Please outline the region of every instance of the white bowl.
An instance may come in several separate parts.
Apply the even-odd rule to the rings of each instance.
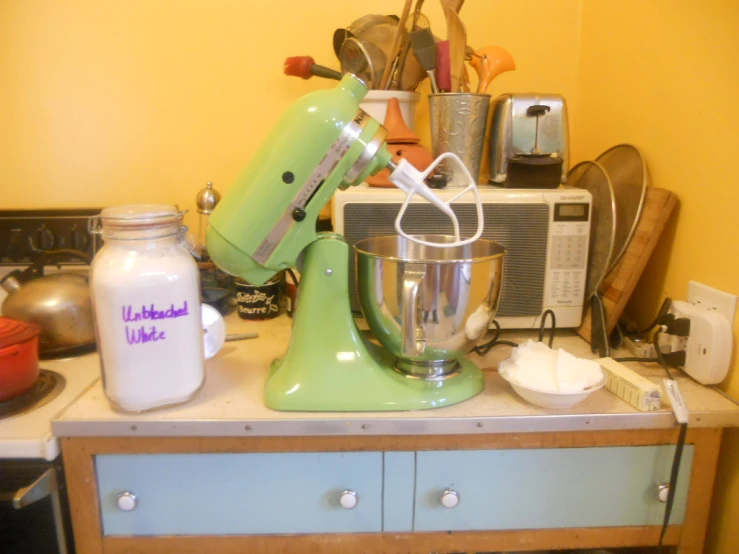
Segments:
[[[607,380],[604,375],[600,382],[581,392],[571,393],[544,391],[526,387],[512,381],[502,374],[501,375],[511,386],[518,395],[528,402],[538,407],[556,409],[565,409],[576,405],[584,400],[591,394],[604,386]]]

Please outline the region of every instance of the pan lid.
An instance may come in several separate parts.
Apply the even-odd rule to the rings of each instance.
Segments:
[[[24,322],[6,317],[0,317],[0,350],[13,345],[23,343],[39,335],[40,329],[39,325]]]

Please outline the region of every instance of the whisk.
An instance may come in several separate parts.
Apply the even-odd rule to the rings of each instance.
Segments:
[[[407,19],[401,50],[399,55],[395,58],[391,72],[392,77],[387,84],[387,88],[394,90],[398,88],[402,80],[403,73],[410,47],[411,47],[409,38],[411,33],[418,30],[430,28],[430,24],[428,19],[420,10],[424,0],[418,0],[412,16]]]

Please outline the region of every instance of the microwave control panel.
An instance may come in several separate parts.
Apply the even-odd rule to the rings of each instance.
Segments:
[[[10,266],[25,265],[34,261],[42,254],[47,251],[64,249],[81,250],[92,256],[100,247],[100,242],[95,235],[91,235],[88,230],[88,220],[91,216],[100,214],[100,209],[61,209],[57,210],[0,210],[0,266]],[[59,263],[82,264],[78,258],[65,259],[61,257]]]
[[[576,306],[583,304],[588,260],[591,205],[585,202],[554,203],[551,226],[547,287],[545,301],[545,306]]]

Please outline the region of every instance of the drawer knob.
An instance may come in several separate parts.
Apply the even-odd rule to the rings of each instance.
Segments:
[[[656,495],[659,502],[666,503],[668,499],[670,488],[669,484],[665,483],[656,486]]]
[[[441,496],[441,504],[446,508],[452,508],[456,507],[459,503],[460,499],[459,494],[457,491],[450,489],[446,489]]]
[[[138,499],[135,494],[126,491],[119,494],[117,498],[117,504],[120,510],[128,512],[133,511],[137,507],[138,503]]]
[[[341,493],[339,498],[339,502],[342,508],[349,510],[355,508],[358,503],[358,496],[356,492],[351,490],[346,490]]]

